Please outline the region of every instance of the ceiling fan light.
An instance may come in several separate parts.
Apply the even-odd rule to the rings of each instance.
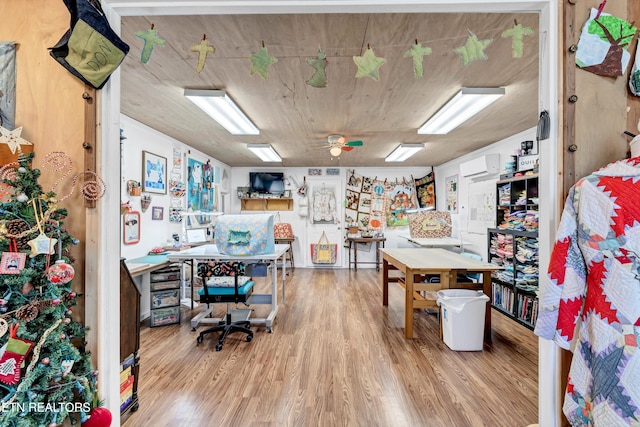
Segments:
[[[334,157],[338,157],[341,154],[342,150],[340,147],[332,147],[330,150],[330,154]]]
[[[487,88],[468,88],[464,87],[442,107],[424,124],[417,131],[418,134],[446,134],[457,127],[464,122],[475,115],[505,94],[505,87]]]

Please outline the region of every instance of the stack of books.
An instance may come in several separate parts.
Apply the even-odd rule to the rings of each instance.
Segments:
[[[132,373],[132,367],[134,363],[134,355],[132,354],[124,360],[121,365],[120,380],[120,407],[121,413],[125,408],[132,403],[133,398],[133,394],[134,376]]]

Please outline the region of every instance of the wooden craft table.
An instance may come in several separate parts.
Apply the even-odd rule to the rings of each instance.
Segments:
[[[293,238],[276,238],[274,239],[276,244],[286,244],[290,247],[289,248],[287,252],[283,258],[283,262],[287,262],[287,257],[290,262],[291,267],[291,271],[295,270],[293,243],[295,241],[295,237],[291,237]]]
[[[502,268],[485,262],[475,260],[441,248],[389,248],[380,250],[383,258],[383,273],[382,277],[383,295],[383,305],[388,306],[388,290],[389,282],[397,282],[405,288],[405,338],[413,338],[413,310],[421,308],[433,308],[437,307],[434,300],[425,298],[420,292],[424,291],[431,292],[443,289],[455,288],[468,289],[481,286],[484,293],[491,298],[491,272]],[[457,276],[463,273],[482,273],[482,284],[466,283],[458,283]],[[491,337],[491,322],[490,299],[485,310],[485,340],[490,341]],[[440,275],[440,283],[415,283],[416,275]],[[389,277],[389,271],[397,270],[404,274],[404,277]]]
[[[414,238],[406,235],[402,235],[398,237],[406,239],[410,243],[417,247],[423,247],[427,248],[438,247],[447,247],[449,248],[458,247],[462,250],[464,246],[470,244],[470,243],[457,238],[448,237],[436,238]]]
[[[380,243],[384,249],[386,238],[384,237],[364,237],[356,236],[352,237],[348,236],[347,239],[348,243],[349,261],[348,265],[350,269],[352,264],[353,263],[355,272],[357,271],[358,261],[357,255],[358,251],[358,243],[375,243],[375,259],[376,271],[379,271],[380,263],[380,253],[379,255]],[[354,260],[352,263],[351,259],[351,252],[353,248]],[[361,264],[371,263],[373,262],[361,262]]]

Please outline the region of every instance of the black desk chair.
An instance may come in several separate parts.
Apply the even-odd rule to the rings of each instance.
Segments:
[[[221,350],[225,339],[232,332],[242,332],[247,334],[246,341],[251,342],[254,333],[250,330],[249,310],[231,310],[230,304],[243,303],[248,306],[247,302],[253,291],[254,282],[249,278],[245,277],[245,264],[240,262],[203,262],[198,265],[198,275],[202,279],[203,287],[199,290],[200,302],[207,305],[215,303],[227,303],[227,309],[225,320],[218,325],[200,332],[197,339],[198,344],[202,343],[204,335],[214,332],[221,332],[219,340],[215,347],[217,352]],[[233,287],[228,283],[224,286],[216,286],[216,278],[232,279]],[[231,314],[234,312],[244,314],[240,320],[234,320]]]

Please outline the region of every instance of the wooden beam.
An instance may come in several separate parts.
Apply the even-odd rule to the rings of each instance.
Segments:
[[[576,104],[578,100],[576,92],[576,75],[575,52],[577,49],[579,30],[576,29],[577,25],[575,21],[575,6],[576,0],[565,0],[563,7],[563,37],[564,41],[563,52],[564,75],[563,84],[563,107],[564,111],[563,120],[563,194],[562,199],[565,199],[570,189],[576,181],[575,151],[578,150],[575,139],[576,131]]]
[[[88,85],[85,85],[85,91],[83,94],[83,99],[85,100],[84,113],[84,136],[83,147],[85,152],[84,159],[84,171],[96,173],[96,116],[97,112],[96,107],[96,89]],[[96,208],[96,200],[89,200],[85,198],[85,207],[90,208]]]

